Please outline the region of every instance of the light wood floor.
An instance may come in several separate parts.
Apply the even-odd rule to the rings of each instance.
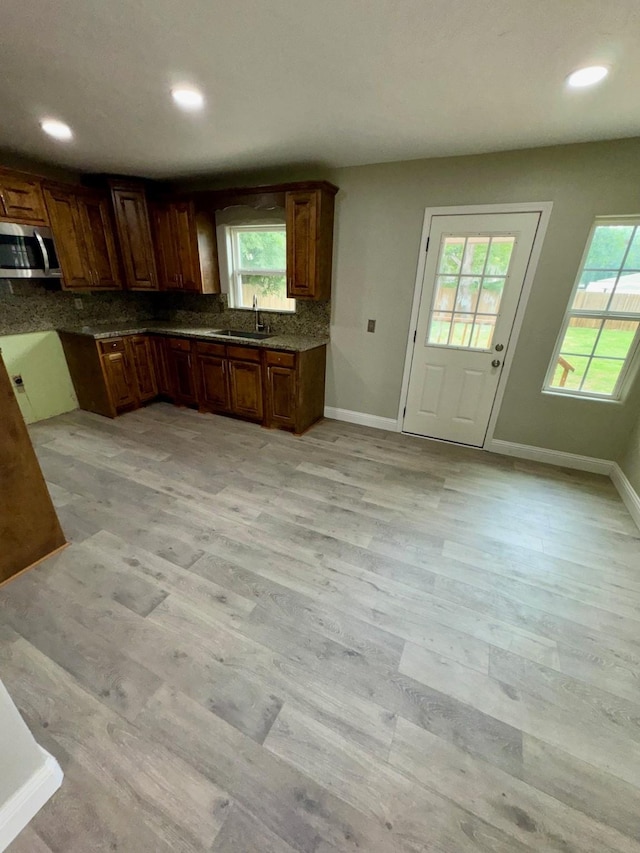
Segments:
[[[306,853],[404,851],[487,853],[640,851],[640,537],[608,480],[325,420],[303,438],[159,404],[111,421],[81,411],[35,426],[32,435],[72,548],[0,591],[0,674],[39,742],[58,758],[66,774],[63,787],[10,849],[14,853],[215,851],[219,853]]]

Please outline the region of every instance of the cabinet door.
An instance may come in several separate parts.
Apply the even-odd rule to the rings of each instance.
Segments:
[[[74,194],[62,189],[45,188],[45,197],[56,247],[63,275],[62,288],[67,290],[80,289],[90,289],[92,285],[87,252],[84,237],[84,229],[77,198]]]
[[[293,368],[270,365],[267,368],[267,385],[266,389],[268,418],[270,424],[289,426],[295,426],[296,398],[296,372]]]
[[[253,420],[262,420],[263,416],[262,383],[262,373],[260,364],[233,360],[229,360],[229,366],[231,401],[231,409],[233,413]]]
[[[161,290],[180,290],[179,269],[173,223],[173,212],[171,204],[167,203],[156,202],[151,205],[151,215],[153,226],[153,232],[156,254],[159,286]]]
[[[106,379],[110,395],[115,408],[120,409],[136,403],[136,395],[132,373],[125,351],[107,353],[102,356]]]
[[[131,336],[128,341],[134,367],[138,397],[141,402],[145,402],[157,396],[158,391],[156,381],[150,342],[147,336]]]
[[[165,343],[171,388],[171,395],[177,403],[189,405],[197,402],[197,395],[194,366],[191,348],[191,343],[185,339],[170,339]]]
[[[198,241],[195,216],[192,202],[176,202],[171,205],[172,209],[173,228],[175,239],[175,247],[178,263],[178,271],[181,289],[187,292],[202,292],[202,283],[200,269]]]
[[[167,356],[165,346],[165,339],[158,336],[153,336],[150,341],[153,357],[153,361],[157,385],[158,393],[164,396],[171,397],[172,393],[167,361]]]
[[[91,280],[94,287],[113,290],[122,289],[122,283],[109,206],[108,198],[100,194],[92,194],[80,197],[78,201],[80,214],[83,224],[83,232]]]
[[[287,297],[292,298],[314,298],[316,294],[316,262],[317,240],[318,191],[300,191],[286,193],[286,231],[287,253]]]
[[[30,180],[26,177],[0,172],[0,216],[14,222],[45,224],[49,223],[40,181]]]
[[[126,285],[129,290],[158,290],[158,283],[145,193],[143,188],[132,185],[114,183],[112,187],[112,196],[118,236],[125,274]]]
[[[204,408],[214,411],[227,412],[230,408],[230,401],[228,375],[228,362],[224,357],[207,355],[198,355],[198,368],[200,383],[200,405]]]

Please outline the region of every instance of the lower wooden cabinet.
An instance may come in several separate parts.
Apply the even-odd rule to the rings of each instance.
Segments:
[[[234,345],[228,345],[226,349],[228,364],[230,396],[230,409],[233,414],[248,420],[262,421],[264,409],[263,401],[262,362],[262,353],[260,349]]]
[[[285,352],[256,347],[207,342],[161,335],[134,335],[97,340],[81,333],[64,333],[60,335],[81,408],[111,417],[161,396],[179,405],[197,406],[201,411],[229,415],[300,434],[323,416],[326,349],[324,345],[302,352]]]
[[[137,335],[126,338],[127,344],[133,363],[137,389],[137,397],[140,402],[146,402],[158,396],[158,387],[156,379],[156,372],[154,366],[154,355],[149,337],[142,335]]]
[[[136,397],[135,379],[127,354],[123,351],[103,354],[102,361],[107,387],[111,400],[114,409],[119,410],[135,405]]]
[[[232,359],[228,361],[229,366],[231,405],[232,413],[247,419],[261,421],[263,417],[263,397],[261,365],[236,359]]]
[[[152,354],[152,360],[155,370],[155,375],[158,393],[161,397],[171,397],[171,384],[169,374],[167,352],[167,339],[160,336],[150,336],[150,343]]]
[[[177,403],[183,405],[192,405],[198,402],[197,386],[193,352],[193,345],[190,340],[179,338],[168,338],[165,343],[165,353],[169,383],[169,396]]]
[[[201,410],[215,413],[229,413],[230,406],[229,371],[225,346],[221,344],[198,343],[196,344],[197,360],[197,373],[199,384],[199,402]]]

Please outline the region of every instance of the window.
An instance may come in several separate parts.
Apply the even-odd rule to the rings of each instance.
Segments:
[[[438,346],[463,347],[471,349],[490,350],[515,242],[515,237],[506,235],[444,235],[440,249],[437,279],[432,305],[427,344]]]
[[[545,383],[545,390],[594,398],[621,399],[625,380],[638,343],[640,320],[640,217],[617,219],[597,219],[593,227]]]
[[[295,312],[295,300],[286,297],[286,229],[285,224],[258,225],[228,226],[226,230],[228,253],[230,264],[230,277],[229,300],[230,307],[251,309],[256,296],[260,310],[269,310]]]

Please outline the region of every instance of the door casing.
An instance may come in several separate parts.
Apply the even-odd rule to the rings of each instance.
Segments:
[[[537,267],[553,206],[553,202],[542,202],[437,207],[425,209],[419,252],[408,338],[407,343],[397,422],[399,431],[403,433],[404,411],[406,406],[413,353],[414,336],[417,326],[427,254],[427,243],[431,229],[433,217],[440,216],[535,212],[540,214],[540,220],[533,244],[512,329],[509,348],[510,356],[501,373],[483,447],[487,448],[492,442],[510,371]],[[426,440],[438,441],[442,440],[424,436]]]

